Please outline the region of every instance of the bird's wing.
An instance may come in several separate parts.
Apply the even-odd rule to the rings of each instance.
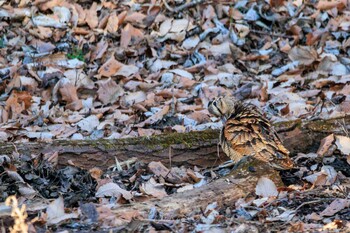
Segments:
[[[267,119],[263,116],[253,107],[248,107],[247,109],[243,109],[238,113],[230,117],[226,123],[223,132],[224,141],[227,141],[233,149],[242,156],[253,156],[258,159],[267,162],[274,162],[274,160],[282,160],[286,159],[289,160],[288,154],[289,154],[288,150],[283,146],[275,132],[270,125]]]

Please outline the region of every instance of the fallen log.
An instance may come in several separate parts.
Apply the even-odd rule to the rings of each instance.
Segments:
[[[232,171],[230,175],[226,176],[214,181],[207,185],[189,191],[178,193],[159,199],[153,199],[140,203],[135,203],[128,205],[122,205],[113,210],[118,220],[122,216],[123,216],[127,213],[136,213],[139,219],[147,219],[152,208],[160,212],[164,219],[170,219],[181,218],[195,214],[199,214],[211,203],[216,202],[219,207],[228,206],[233,206],[238,199],[246,197],[251,194],[255,195],[256,186],[259,178],[264,177],[271,179],[278,187],[284,186],[278,172],[260,161],[255,160],[245,164],[243,164],[237,169]],[[249,171],[248,166],[256,168],[254,172]]]
[[[198,132],[164,134],[147,137],[131,138],[111,140],[102,139],[98,140],[55,140],[51,142],[9,143],[0,143],[0,147],[1,153],[9,155],[16,151],[21,154],[42,154],[58,152],[58,165],[63,166],[73,164],[79,167],[88,169],[94,167],[99,167],[103,169],[115,164],[115,157],[120,161],[128,160],[133,157],[145,162],[156,161],[160,161],[166,165],[194,165],[204,167],[215,166],[228,159],[220,150],[220,156],[218,156],[218,130],[206,130]],[[331,133],[344,134],[350,124],[350,116],[325,120],[303,121],[299,119],[294,121],[282,122],[274,124],[276,130],[279,134],[284,144],[292,153],[316,151],[321,139]]]

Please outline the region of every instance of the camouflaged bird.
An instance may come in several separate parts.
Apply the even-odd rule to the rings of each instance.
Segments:
[[[251,104],[244,104],[233,97],[220,97],[209,103],[208,109],[210,113],[222,118],[224,125],[220,134],[220,143],[222,148],[226,155],[232,159],[236,163],[249,156],[268,163],[274,168],[280,170],[285,170],[293,168],[293,163],[289,156],[289,152],[282,144],[275,131],[271,126],[269,121],[265,118],[255,106]]]

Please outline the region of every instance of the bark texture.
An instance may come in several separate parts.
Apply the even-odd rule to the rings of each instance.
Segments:
[[[114,164],[116,157],[120,162],[134,157],[145,162],[156,161],[160,161],[167,166],[171,163],[173,165],[195,165],[203,167],[214,166],[228,159],[218,147],[219,130],[206,130],[198,132],[165,134],[148,137],[132,138],[112,140],[55,140],[51,142],[37,142],[21,144],[13,143],[0,143],[0,149],[3,154],[11,155],[13,151],[17,151],[21,154],[41,154],[59,152],[58,162],[60,166],[64,166],[68,164],[73,164],[79,167],[89,169],[93,167],[99,167],[104,169]],[[298,120],[278,123],[274,125],[284,145],[291,151],[292,155],[298,152],[305,152],[316,151],[321,139],[331,133],[344,134],[350,124],[350,115],[343,118],[324,120],[304,121]],[[218,151],[220,151],[220,155],[218,158]]]
[[[141,216],[141,218],[146,218],[152,208],[156,208],[162,215],[166,219],[179,218],[198,213],[206,208],[210,203],[217,202],[218,206],[233,206],[237,200],[251,194],[255,195],[256,185],[260,177],[266,177],[274,181],[277,187],[284,186],[277,171],[259,161],[252,161],[247,164],[242,164],[240,168],[231,172],[231,174],[214,181],[207,185],[188,191],[182,193],[178,193],[159,199],[152,199],[148,201],[119,207],[113,211],[118,216],[130,211],[137,211]],[[250,172],[248,168],[249,166],[253,166],[256,170],[254,172]]]

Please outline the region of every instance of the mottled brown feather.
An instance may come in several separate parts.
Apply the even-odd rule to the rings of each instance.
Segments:
[[[209,106],[209,111],[217,115],[223,113],[222,116],[226,120],[220,135],[220,143],[224,152],[233,160],[237,162],[246,156],[250,156],[268,163],[273,167],[280,170],[290,169],[293,168],[293,163],[289,157],[289,152],[282,144],[277,134],[271,126],[269,122],[259,111],[254,105],[244,105],[237,101],[236,102],[220,103],[221,102],[215,103],[215,106]],[[232,101],[229,99],[221,98],[217,101]],[[228,106],[233,109],[225,109],[221,106],[227,107]]]

